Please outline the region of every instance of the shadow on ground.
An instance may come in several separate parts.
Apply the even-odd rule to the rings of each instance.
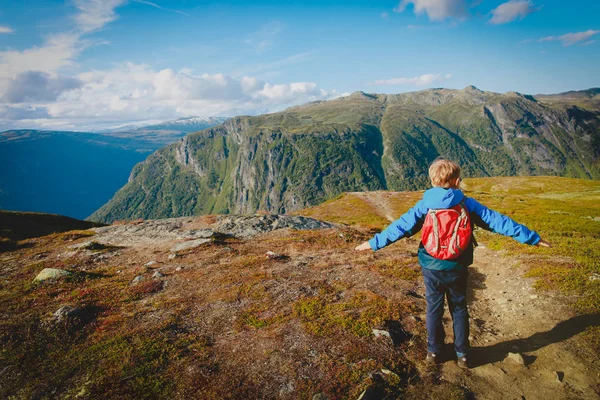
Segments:
[[[506,358],[509,352],[514,352],[513,347],[517,347],[519,352],[532,352],[549,345],[563,341],[572,337],[582,332],[587,328],[600,326],[600,312],[594,314],[580,315],[558,323],[555,327],[548,331],[536,333],[527,338],[517,339],[502,342],[489,346],[471,348],[472,355],[471,359],[472,367],[476,367],[492,363],[501,361]],[[524,356],[526,364],[531,364],[535,359],[535,357],[529,356]]]
[[[469,267],[468,283],[467,288],[467,300],[468,306],[478,300],[477,293],[478,290],[483,290],[487,288],[485,281],[487,276],[476,269],[472,267]]]

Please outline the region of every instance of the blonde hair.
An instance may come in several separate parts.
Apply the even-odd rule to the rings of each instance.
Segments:
[[[460,176],[460,166],[456,163],[452,161],[442,158],[438,158],[430,165],[429,170],[429,175],[431,182],[434,187],[440,187],[447,188],[453,186],[455,182]]]

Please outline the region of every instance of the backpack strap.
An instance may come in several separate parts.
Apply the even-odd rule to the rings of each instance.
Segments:
[[[467,219],[467,210],[462,200],[459,204],[461,209],[459,218],[454,228],[453,234],[451,240],[449,244],[449,249],[452,255],[457,254],[454,250],[454,244],[458,248],[461,253],[465,250],[460,247],[457,241],[458,231],[461,225],[465,223]]]
[[[435,209],[431,209],[427,212],[431,215],[433,223],[434,246],[433,252],[437,252],[439,249],[440,244],[439,233],[439,225],[438,218],[436,214],[437,210]]]

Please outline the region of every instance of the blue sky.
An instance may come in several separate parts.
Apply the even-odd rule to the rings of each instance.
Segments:
[[[0,5],[0,128],[95,129],[145,121],[157,121],[194,115],[227,116],[275,111],[307,101],[333,98],[358,90],[381,93],[396,93],[439,87],[461,89],[468,85],[495,92],[554,93],[600,86],[600,2],[589,0],[570,2],[555,0],[499,0],[298,1],[287,1],[96,0],[11,0]]]

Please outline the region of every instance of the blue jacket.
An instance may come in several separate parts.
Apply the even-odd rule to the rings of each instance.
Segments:
[[[368,241],[374,252],[402,238],[412,236],[420,230],[429,209],[444,209],[449,208],[459,203],[464,199],[464,204],[470,215],[471,221],[487,230],[511,237],[523,244],[536,245],[540,240],[540,236],[534,231],[529,230],[526,226],[519,224],[510,218],[486,207],[475,200],[464,196],[461,190],[435,187],[425,192],[423,198],[412,208],[385,229]],[[438,270],[453,270],[463,268],[473,263],[473,239],[468,248],[456,260],[439,260],[428,254],[421,242],[419,249],[418,256],[420,264],[423,268]]]

